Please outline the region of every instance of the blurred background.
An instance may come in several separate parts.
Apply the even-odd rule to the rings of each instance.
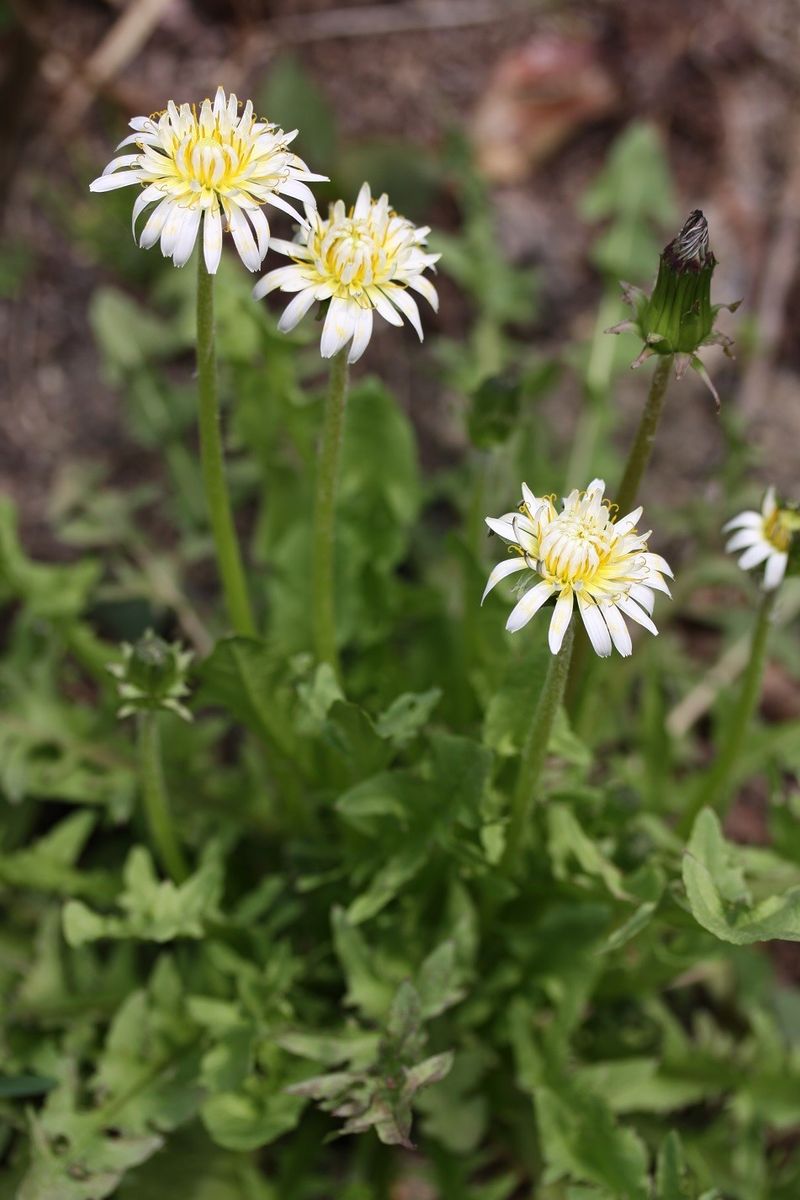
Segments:
[[[359,369],[384,375],[415,423],[424,467],[458,462],[468,443],[464,406],[484,380],[503,379],[514,354],[532,354],[547,377],[540,408],[555,450],[583,478],[605,426],[624,446],[647,381],[625,369],[638,350],[633,339],[602,339],[601,328],[624,316],[616,301],[618,275],[649,284],[660,249],[695,206],[707,212],[717,259],[716,300],[745,299],[735,319],[723,314],[719,325],[738,339],[735,365],[714,349],[706,360],[723,398],[721,418],[696,376],[674,389],[656,455],[649,498],[679,501],[712,484],[735,443],[743,456],[734,461],[789,491],[796,487],[800,416],[797,331],[800,144],[797,103],[800,39],[797,0],[676,0],[662,5],[626,0],[339,0],[1,0],[0,19],[3,125],[0,172],[2,335],[0,486],[19,507],[22,534],[32,553],[58,554],[51,532],[53,491],[67,462],[91,463],[115,484],[132,485],[158,471],[159,450],[131,437],[121,388],[140,349],[190,379],[187,346],[163,346],[144,307],[174,268],[135,248],[129,234],[130,190],[90,197],[87,184],[107,163],[131,116],[161,110],[168,99],[197,101],[223,85],[287,128],[299,126],[298,153],[333,180],[320,199],[353,198],[364,177],[416,222],[430,224],[442,252],[439,315],[428,315],[426,344],[384,326]],[[599,388],[614,399],[576,446],[577,419]]]

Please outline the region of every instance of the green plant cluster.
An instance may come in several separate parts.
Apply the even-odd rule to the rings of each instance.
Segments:
[[[329,1200],[441,1196],[443,1200],[794,1200],[800,1192],[800,1001],[764,942],[800,940],[800,804],[785,782],[800,770],[798,721],[754,728],[738,764],[739,779],[766,778],[769,845],[735,845],[705,809],[685,842],[677,833],[707,747],[666,718],[704,674],[677,625],[703,589],[723,587],[745,599],[705,616],[727,645],[747,636],[756,590],[720,553],[719,526],[741,499],[741,469],[723,475],[719,501],[659,515],[666,535],[693,540],[661,638],[638,646],[633,660],[604,663],[580,728],[560,712],[519,872],[503,869],[508,810],[519,755],[548,663],[544,622],[508,638],[500,599],[478,606],[489,559],[482,516],[514,502],[522,477],[544,492],[562,489],[566,448],[549,426],[547,406],[560,371],[578,369],[586,383],[594,462],[616,474],[619,461],[606,433],[609,387],[630,356],[628,343],[600,368],[594,339],[550,354],[531,352],[518,335],[535,318],[539,283],[528,268],[499,263],[488,199],[457,148],[439,169],[462,206],[463,228],[440,243],[471,313],[463,341],[438,340],[428,361],[459,399],[462,428],[472,445],[457,464],[422,473],[413,425],[386,383],[365,372],[350,390],[337,517],[336,607],[342,676],[312,658],[309,552],[316,448],[324,387],[313,333],[282,337],[236,262],[225,260],[217,282],[217,329],[235,505],[244,527],[248,577],[261,637],[224,635],[193,435],[194,397],[190,373],[194,273],[158,267],[132,300],[124,279],[97,289],[90,313],[96,343],[146,467],[139,485],[117,490],[95,465],[64,463],[49,515],[70,560],[46,565],[25,554],[10,500],[0,503],[0,593],[5,623],[0,675],[0,1040],[0,1195],[26,1200]],[[146,630],[195,649],[181,664],[180,702],[194,718],[159,709],[165,782],[189,874],[176,882],[158,868],[143,820],[133,720],[119,720],[118,678]],[[629,278],[652,272],[664,218],[663,159],[651,131],[626,133],[594,195],[594,217],[608,219],[601,256]],[[100,259],[107,251],[79,206],[73,231]],[[774,635],[791,670],[800,671],[798,648],[782,627]],[[303,81],[308,126],[326,129]],[[730,699],[722,692],[711,715],[724,726]],[[729,429],[729,465],[747,453]]]

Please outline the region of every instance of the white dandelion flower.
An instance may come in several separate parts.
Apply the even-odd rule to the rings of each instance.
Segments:
[[[514,554],[491,570],[483,598],[503,579],[523,570],[538,578],[516,603],[505,625],[511,633],[524,627],[551,596],[557,597],[549,628],[550,652],[558,654],[576,603],[595,653],[606,658],[615,647],[622,656],[631,654],[631,638],[624,617],[634,621],[656,635],[658,631],[651,618],[655,590],[671,595],[664,577],[673,573],[664,558],[647,550],[650,532],[640,533],[636,527],[642,513],[642,507],[617,520],[604,496],[604,480],[594,479],[584,493],[574,489],[562,502],[562,510],[558,512],[552,497],[537,497],[523,484],[523,500],[518,512],[485,520],[490,529],[507,541]]]
[[[423,333],[419,311],[412,290],[423,296],[435,311],[438,307],[438,293],[423,272],[436,263],[441,255],[426,253],[425,248],[429,227],[418,227],[392,210],[385,194],[373,201],[369,185],[365,183],[349,213],[341,200],[330,206],[327,220],[315,210],[306,211],[307,222],[294,242],[271,239],[270,246],[291,258],[292,264],[271,271],[256,284],[253,295],[258,299],[277,289],[294,295],[278,323],[284,333],[293,329],[316,301],[329,301],[321,338],[321,357],[331,358],[349,343],[348,362],[354,363],[362,356],[371,338],[375,311],[392,325],[401,326],[405,317],[422,341]]]
[[[786,571],[793,534],[800,526],[800,521],[796,512],[778,505],[774,488],[770,487],[765,494],[760,512],[753,510],[743,511],[723,526],[723,532],[736,531],[726,544],[726,551],[733,553],[742,552],[738,561],[741,568],[747,570],[764,564],[763,586],[765,590],[772,590],[778,587],[783,579]]]
[[[162,253],[180,267],[188,261],[201,230],[206,269],[215,274],[221,257],[223,228],[229,230],[240,258],[250,271],[259,270],[270,242],[270,228],[262,206],[269,203],[304,223],[304,219],[286,197],[299,201],[312,212],[316,201],[307,183],[327,179],[310,172],[305,163],[288,148],[298,131],[288,132],[255,117],[252,102],[248,100],[240,116],[238,98],[219,87],[213,102],[204,99],[199,111],[185,102],[179,108],[171,100],[164,112],[150,117],[135,117],[129,124],[134,131],[117,148],[132,145],[137,149],[114,158],[90,185],[90,191],[101,192],[135,184],[143,188],[133,206],[132,224],[135,238],[137,220],[147,207],[155,204],[139,236],[139,245],[147,249],[160,240]]]

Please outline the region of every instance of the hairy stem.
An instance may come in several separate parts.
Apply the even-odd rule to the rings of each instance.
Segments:
[[[530,815],[537,797],[539,779],[545,760],[555,718],[562,701],[572,653],[575,623],[571,621],[558,654],[551,657],[545,681],[534,711],[520,763],[516,789],[512,801],[511,815],[507,833],[504,864],[509,869],[516,867],[528,830]]]
[[[198,412],[202,471],[207,505],[229,620],[236,634],[253,637],[255,629],[225,475],[218,394],[214,323],[213,278],[206,269],[202,253],[198,257],[197,316],[197,348]]]
[[[313,544],[313,633],[317,659],[338,669],[338,662],[334,597],[335,571],[335,527],[336,505],[348,386],[347,352],[345,348],[333,358],[318,459],[314,515]]]
[[[711,769],[699,780],[679,825],[681,835],[688,836],[698,814],[703,807],[709,807],[725,818],[735,779],[737,761],[744,745],[748,726],[758,705],[765,663],[767,642],[773,615],[776,593],[774,589],[764,592],[753,631],[748,662],[741,683],[738,697]]]
[[[160,863],[176,883],[183,882],[188,873],[184,857],[173,825],[163,771],[158,713],[152,711],[141,713],[139,728],[139,764],[144,810],[151,839]]]

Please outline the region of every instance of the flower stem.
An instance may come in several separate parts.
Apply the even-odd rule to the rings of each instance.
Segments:
[[[771,626],[777,588],[764,592],[752,636],[749,659],[742,679],[741,688],[719,749],[709,772],[700,779],[679,825],[680,834],[688,836],[698,814],[703,807],[710,807],[724,818],[735,779],[737,761],[745,743],[745,733],[759,702],[769,631]]]
[[[184,857],[172,823],[162,764],[160,733],[157,712],[143,712],[140,717],[138,742],[140,775],[145,814],[152,842],[160,862],[176,883],[183,882],[188,873]]]
[[[614,497],[619,516],[625,516],[634,508],[642,478],[650,458],[673,366],[674,355],[661,355],[658,360],[636,434],[629,453],[621,483]],[[590,662],[589,656],[590,644],[586,631],[582,627],[578,632],[566,692],[567,707],[574,724],[578,727],[587,689],[585,685]]]
[[[236,634],[247,636],[256,635],[225,476],[219,411],[214,324],[213,277],[206,269],[202,253],[198,257],[197,316],[197,362],[200,450],[205,493],[229,619]]]
[[[634,507],[643,475],[650,458],[673,366],[673,355],[660,355],[658,361],[633,444],[629,453],[623,477],[614,499],[621,517],[627,515]]]
[[[503,863],[510,870],[516,865],[528,830],[530,814],[537,797],[539,779],[545,760],[555,718],[562,701],[571,658],[574,636],[574,622],[570,622],[558,655],[551,656],[545,681],[535,709],[521,758],[516,788],[513,798]]]
[[[334,568],[336,503],[348,386],[347,352],[345,348],[333,357],[318,460],[314,514],[313,545],[314,580],[313,609],[313,630],[316,653],[319,660],[338,669],[334,597]]]

